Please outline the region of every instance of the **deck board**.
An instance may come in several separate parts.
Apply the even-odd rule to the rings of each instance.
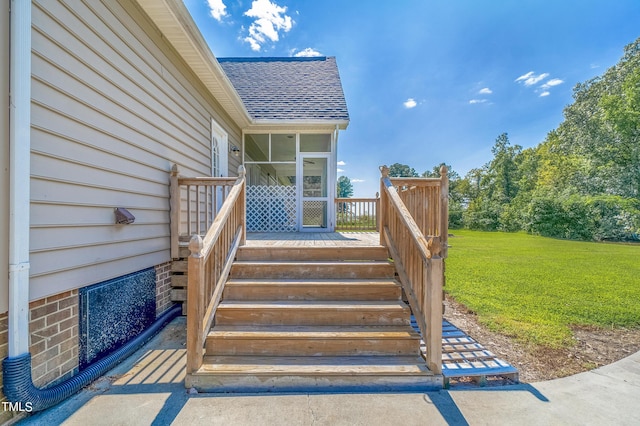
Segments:
[[[290,247],[329,247],[376,246],[380,246],[380,238],[378,232],[293,232],[289,233],[247,233],[246,247],[267,247],[271,246]]]

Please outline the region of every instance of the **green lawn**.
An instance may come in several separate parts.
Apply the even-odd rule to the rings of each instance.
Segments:
[[[601,327],[640,327],[640,245],[594,243],[558,240],[518,233],[484,232],[452,229],[454,236],[449,239],[450,247],[446,270],[446,292],[476,313],[480,321],[491,329],[516,338],[524,342],[554,347],[571,345],[571,325],[589,325]]]

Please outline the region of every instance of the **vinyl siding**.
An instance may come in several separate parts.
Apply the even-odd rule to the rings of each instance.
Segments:
[[[227,115],[133,3],[128,1],[41,1],[33,2],[32,64],[31,261],[31,300],[99,282],[169,261],[169,172],[172,164],[177,163],[183,176],[208,176],[211,171],[211,118],[215,119],[229,134],[229,142],[239,146],[240,130]],[[125,207],[137,218],[132,225],[114,225],[114,207]],[[236,174],[238,158],[230,156],[229,171]]]
[[[0,113],[0,207],[0,230],[0,274],[0,314],[8,311],[8,270],[9,220],[9,109],[3,107]],[[3,106],[9,106],[9,59],[10,55],[9,42],[9,26],[10,20],[9,11],[10,0],[0,0],[0,36],[0,101]],[[3,417],[0,416],[0,423]]]

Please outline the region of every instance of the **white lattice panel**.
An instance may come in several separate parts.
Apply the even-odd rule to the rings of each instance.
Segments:
[[[271,186],[258,185],[254,186],[247,186],[247,232],[292,232],[297,231],[297,211],[296,186]]]
[[[303,223],[305,226],[320,227],[326,227],[326,219],[327,201],[304,201],[303,206]]]

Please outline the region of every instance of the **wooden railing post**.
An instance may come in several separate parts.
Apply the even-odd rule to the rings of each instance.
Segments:
[[[448,255],[448,214],[449,192],[449,188],[448,171],[446,166],[442,165],[440,169],[440,219],[439,228],[441,247],[441,258],[446,259]]]
[[[384,182],[384,178],[388,178],[389,172],[389,168],[385,165],[381,165],[379,169],[381,173],[380,189],[379,214],[379,225],[380,241],[380,245],[386,246],[386,242],[383,231],[388,221],[387,213],[388,205],[388,198],[387,193]]]
[[[173,164],[171,171],[170,178],[170,242],[170,254],[172,259],[176,259],[179,258],[179,240],[180,218],[180,195],[179,174],[177,165]]]
[[[425,343],[427,352],[427,365],[430,370],[437,374],[442,374],[442,319],[443,311],[442,307],[443,283],[443,259],[440,257],[433,257],[429,262],[429,266],[425,272],[426,281],[424,295],[425,299],[423,304],[426,308],[426,316],[427,334]]]
[[[197,234],[192,236],[189,245],[191,253],[188,259],[187,313],[187,374],[192,373],[198,370],[202,364],[204,353],[204,342],[202,339],[201,324],[203,319],[205,302],[205,259],[203,255],[203,248],[204,246],[202,238]]]

